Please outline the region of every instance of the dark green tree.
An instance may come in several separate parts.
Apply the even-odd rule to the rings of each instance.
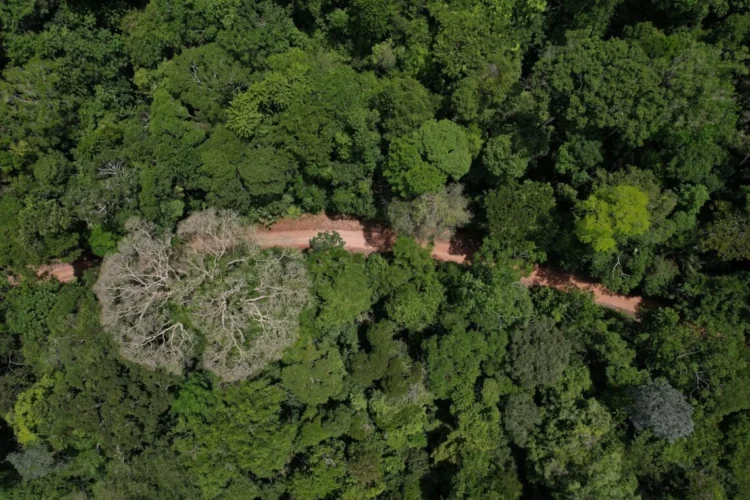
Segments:
[[[548,250],[555,238],[556,227],[554,213],[556,203],[552,187],[548,184],[526,181],[522,183],[508,183],[488,193],[484,200],[487,216],[489,236],[498,246],[514,251],[518,256],[527,250]]]
[[[570,343],[552,321],[544,319],[533,319],[527,327],[511,331],[509,353],[510,373],[523,387],[532,388],[538,385],[548,385],[553,383],[560,377],[567,366],[569,361],[571,349]]]
[[[515,444],[521,447],[525,446],[529,438],[529,436],[542,421],[540,409],[534,402],[532,395],[526,392],[509,395],[508,401],[505,407],[504,418],[504,427]]]

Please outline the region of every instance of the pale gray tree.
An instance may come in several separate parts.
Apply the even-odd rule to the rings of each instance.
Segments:
[[[692,419],[693,408],[686,400],[684,395],[679,391],[673,388],[666,380],[661,379],[643,385],[636,389],[633,403],[629,410],[631,422],[639,429],[649,429],[657,436],[672,442],[679,438],[692,434],[694,427]]]
[[[297,250],[263,251],[256,244],[251,230],[241,224],[236,213],[208,210],[191,216],[178,226],[178,245],[172,246],[173,235],[157,233],[152,225],[138,221],[129,224],[130,234],[122,241],[118,252],[105,260],[95,290],[102,305],[102,324],[114,335],[124,358],[154,368],[160,367],[179,374],[188,361],[197,355],[196,346],[202,346],[202,365],[229,383],[257,374],[266,364],[279,358],[283,349],[296,340],[299,313],[309,298],[309,283],[305,267]]]

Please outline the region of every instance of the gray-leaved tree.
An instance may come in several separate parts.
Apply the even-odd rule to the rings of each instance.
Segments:
[[[44,477],[53,472],[59,468],[52,453],[45,446],[36,446],[23,449],[22,451],[11,453],[7,456],[7,461],[11,463],[23,480],[27,481]]]
[[[690,435],[693,431],[692,413],[694,409],[685,399],[684,395],[673,387],[665,380],[661,379],[641,386],[635,391],[634,402],[630,409],[630,419],[637,429],[651,429],[656,436],[672,442],[679,438]]]

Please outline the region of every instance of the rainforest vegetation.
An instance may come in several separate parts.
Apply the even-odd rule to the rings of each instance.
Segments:
[[[750,0],[4,0],[0,4],[0,495],[1,499],[498,499],[748,499],[750,487]],[[400,233],[390,251],[368,255],[347,252],[335,232],[321,233],[306,251],[259,247],[253,227],[321,211],[391,226]],[[590,294],[522,286],[518,280],[537,263],[598,281],[612,291],[646,298],[636,318],[596,306]],[[469,265],[432,260],[428,241],[449,239],[459,228],[481,244]],[[83,261],[89,264],[72,284],[36,278],[37,266]]]

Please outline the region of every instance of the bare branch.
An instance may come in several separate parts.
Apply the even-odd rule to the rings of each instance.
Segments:
[[[297,252],[289,250],[278,253],[263,253],[255,243],[249,230],[241,225],[236,214],[211,210],[193,215],[179,225],[178,234],[188,240],[183,248],[173,251],[170,234],[157,235],[153,224],[136,221],[129,224],[130,235],[121,242],[118,253],[105,260],[95,290],[102,305],[102,324],[116,337],[124,357],[152,368],[160,367],[178,373],[193,354],[196,336],[205,336],[203,366],[230,383],[258,373],[266,364],[279,358],[282,350],[295,340],[298,327],[298,314],[308,301],[309,283],[306,270]],[[189,328],[182,320],[189,315]]]
[[[174,373],[181,371],[187,349],[193,343],[193,337],[182,325],[170,323],[168,305],[171,294],[170,282],[177,275],[170,262],[171,252],[169,235],[156,236],[153,224],[135,220],[128,223],[129,235],[120,243],[119,252],[105,259],[101,269],[99,279],[94,289],[102,306],[102,324],[112,332],[121,349],[122,357],[153,368],[162,367]]]

